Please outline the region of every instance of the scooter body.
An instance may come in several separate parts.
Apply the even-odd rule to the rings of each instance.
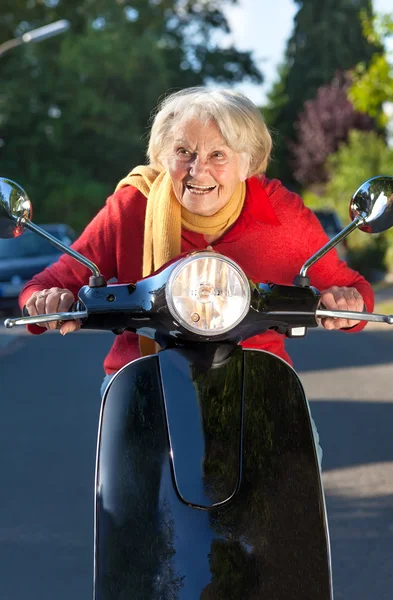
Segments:
[[[351,223],[305,263],[291,285],[252,282],[233,260],[213,252],[200,251],[180,258],[138,283],[108,284],[96,265],[31,222],[32,205],[24,190],[13,181],[0,177],[0,237],[18,237],[27,227],[90,269],[89,285],[80,289],[77,303],[68,311],[5,320],[6,327],[77,319],[85,328],[111,330],[118,335],[128,330],[155,341],[164,349],[156,354],[130,362],[114,376],[104,395],[100,423],[96,470],[94,599],[103,600],[333,600],[328,532],[323,492],[307,401],[296,373],[286,362],[268,352],[242,349],[240,342],[271,328],[289,337],[304,336],[308,327],[318,327],[318,319],[331,318],[384,322],[393,326],[393,316],[321,308],[319,292],[309,284],[308,269],[355,229],[375,234],[393,227],[393,176],[376,176],[364,182],[350,199]]]
[[[121,370],[110,383],[103,399],[97,455],[95,523],[95,600],[133,599],[138,600],[206,600],[307,599],[330,600],[332,596],[329,543],[324,499],[307,401],[296,373],[286,362],[267,352],[243,349],[237,345],[225,359],[212,366],[204,365],[192,350],[169,349],[152,356],[133,361]]]

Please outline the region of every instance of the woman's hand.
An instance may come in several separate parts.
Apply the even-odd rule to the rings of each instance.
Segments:
[[[360,293],[355,288],[331,286],[332,287],[321,292],[321,304],[328,310],[344,310],[358,312],[362,312],[364,309],[364,302]],[[332,330],[346,328],[350,328],[358,324],[360,320],[352,320],[341,318],[336,318],[328,317],[321,320],[323,327],[328,330]]]
[[[70,308],[75,300],[73,293],[69,290],[55,287],[54,288],[46,289],[33,293],[26,303],[26,309],[31,316],[61,312],[67,312]],[[40,326],[52,330],[59,328],[62,335],[80,329],[80,321],[67,321],[62,323],[57,321],[36,324]]]

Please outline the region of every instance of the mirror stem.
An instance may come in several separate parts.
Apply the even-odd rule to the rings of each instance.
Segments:
[[[91,271],[93,275],[89,280],[89,287],[102,287],[106,286],[106,280],[101,274],[97,266],[91,261],[86,258],[82,255],[63,243],[59,240],[47,232],[36,225],[26,217],[21,217],[17,222],[30,230],[31,230],[48,241],[57,248],[72,257]]]
[[[328,251],[334,247],[348,235],[353,231],[362,225],[364,225],[366,220],[366,215],[362,213],[362,214],[357,215],[355,219],[346,227],[339,233],[335,236],[324,246],[315,254],[309,259],[306,262],[302,267],[300,271],[300,277],[306,277],[308,269],[316,262],[325,255]]]

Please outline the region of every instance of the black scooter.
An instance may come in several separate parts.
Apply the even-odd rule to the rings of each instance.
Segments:
[[[383,231],[393,225],[393,178],[385,176],[371,178],[354,193],[350,207],[352,222],[305,264],[291,286],[252,283],[234,261],[213,251],[194,252],[136,283],[108,285],[95,265],[30,222],[31,204],[24,190],[10,180],[0,178],[0,236],[13,238],[29,228],[92,269],[89,285],[81,288],[77,302],[70,312],[5,320],[5,327],[50,321],[80,319],[84,328],[113,330],[117,335],[128,329],[156,341],[163,349],[156,354],[130,362],[115,375],[104,394],[99,428],[96,473],[94,600],[289,600],[331,600],[333,596],[329,540],[325,503],[307,401],[296,373],[285,361],[265,351],[242,349],[239,342],[271,328],[290,337],[305,336],[308,327],[318,327],[318,319],[334,316],[393,324],[393,316],[321,310],[319,291],[312,287],[306,273],[311,265],[356,228],[373,233]]]

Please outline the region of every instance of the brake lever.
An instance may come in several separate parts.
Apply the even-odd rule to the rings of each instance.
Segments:
[[[15,326],[23,326],[31,324],[40,324],[40,323],[57,321],[61,322],[73,320],[82,320],[87,318],[88,314],[87,310],[80,311],[71,309],[75,309],[81,304],[77,302],[74,302],[70,311],[66,312],[53,313],[33,316],[23,316],[15,318],[9,318],[4,321],[4,326],[7,328],[11,328]],[[22,315],[28,315],[25,305],[22,310]]]
[[[372,322],[384,322],[390,325],[393,325],[393,315],[385,315],[373,313],[369,313],[350,311],[337,310],[317,309],[315,314],[316,318],[320,318],[321,319],[330,317],[335,318],[341,318],[349,320],[365,321]]]

